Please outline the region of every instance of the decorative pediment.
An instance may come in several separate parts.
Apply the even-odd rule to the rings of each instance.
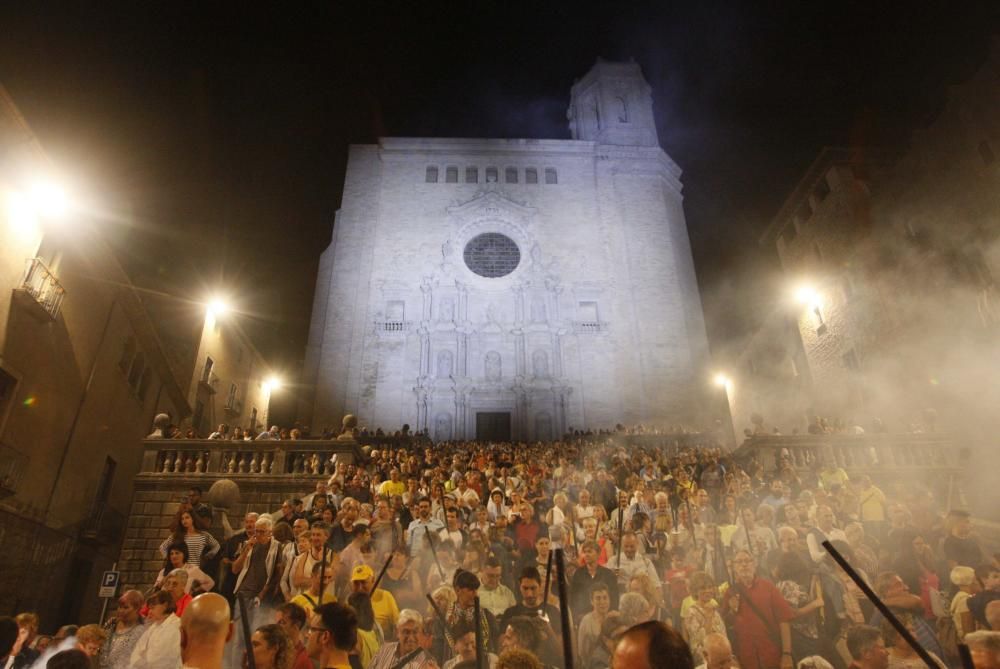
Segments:
[[[523,202],[516,201],[501,189],[499,184],[495,182],[488,182],[480,189],[472,199],[464,202],[457,202],[447,209],[449,215],[464,223],[471,220],[488,219],[499,219],[522,225],[529,222],[537,210]]]

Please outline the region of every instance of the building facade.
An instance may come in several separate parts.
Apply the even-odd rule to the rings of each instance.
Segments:
[[[665,423],[696,418],[704,406],[707,341],[682,205],[680,171],[658,144],[650,90],[637,64],[600,62],[572,88],[569,112],[571,140],[383,138],[378,145],[351,146],[342,206],[336,217],[331,244],[321,257],[304,372],[305,385],[314,391],[303,413],[314,429],[337,424],[344,413],[355,413],[367,426],[394,429],[405,422],[435,439],[474,438],[547,440],[569,429],[610,427],[619,422]]]
[[[914,134],[909,147],[899,155],[888,156],[859,149],[824,149],[773,220],[761,243],[775,247],[790,291],[779,312],[796,323],[797,342],[785,347],[794,355],[799,346],[805,363],[803,390],[734,410],[734,418],[741,422],[751,410],[775,417],[791,406],[802,407],[800,429],[808,412],[871,428],[876,418],[891,430],[950,428],[989,436],[1000,426],[992,417],[1000,398],[995,379],[1000,370],[996,276],[1000,270],[1000,134],[1000,48],[996,47],[972,78],[951,88],[936,120]],[[748,349],[738,371],[743,386],[756,384],[748,370],[767,366],[767,355]]]
[[[37,186],[54,168],[9,95],[0,86],[0,285],[5,291],[0,302],[0,544],[0,616],[32,609],[40,614],[45,632],[67,621],[96,621],[101,602],[97,596],[102,571],[110,569],[117,558],[132,494],[132,478],[139,470],[143,453],[136,447],[158,412],[170,413],[178,422],[190,413],[183,390],[170,371],[156,332],[128,278],[101,235],[101,221],[77,208],[60,206],[56,193]]]
[[[204,325],[201,332],[187,396],[192,410],[191,425],[200,437],[207,437],[221,425],[225,425],[229,430],[238,427],[256,432],[267,424],[270,399],[274,384],[272,371],[249,337],[238,323],[238,314],[211,305],[206,309]]]

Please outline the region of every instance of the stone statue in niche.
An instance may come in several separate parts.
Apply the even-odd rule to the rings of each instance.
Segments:
[[[533,376],[537,378],[547,378],[549,375],[549,363],[547,353],[543,350],[536,350],[532,356],[532,360]]]
[[[447,350],[441,350],[437,356],[437,378],[448,378],[452,376],[453,368],[453,356],[451,351]]]
[[[485,378],[489,381],[500,381],[502,374],[501,363],[501,357],[499,353],[495,351],[489,351],[485,357]]]
[[[452,435],[452,419],[450,413],[441,413],[436,416],[435,423],[435,439],[439,441],[446,441],[451,439]]]
[[[534,297],[530,306],[530,318],[532,323],[542,323],[546,322],[546,308],[544,299],[540,297]]]
[[[443,322],[452,322],[454,319],[455,304],[453,298],[449,297],[445,297],[441,299],[439,310],[439,320]]]
[[[452,256],[453,246],[450,239],[444,242],[441,247],[442,258],[445,263],[449,261],[451,254]]]

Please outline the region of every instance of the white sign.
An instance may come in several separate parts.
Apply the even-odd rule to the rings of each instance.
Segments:
[[[99,598],[115,598],[119,583],[120,572],[116,571],[105,571],[103,574],[99,591]]]

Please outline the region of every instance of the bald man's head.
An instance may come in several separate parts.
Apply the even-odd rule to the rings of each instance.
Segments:
[[[624,632],[617,643],[612,660],[612,669],[694,669],[694,663],[689,647],[680,634],[662,622],[651,620],[633,626]]]
[[[181,621],[181,639],[182,659],[187,663],[188,658],[196,654],[218,651],[221,661],[221,650],[232,635],[232,626],[230,620],[230,607],[225,598],[215,593],[205,593],[193,599],[185,608]]]
[[[718,633],[712,633],[705,636],[703,643],[703,648],[702,652],[704,657],[707,669],[728,669],[732,663],[732,648],[730,642],[724,634]]]

